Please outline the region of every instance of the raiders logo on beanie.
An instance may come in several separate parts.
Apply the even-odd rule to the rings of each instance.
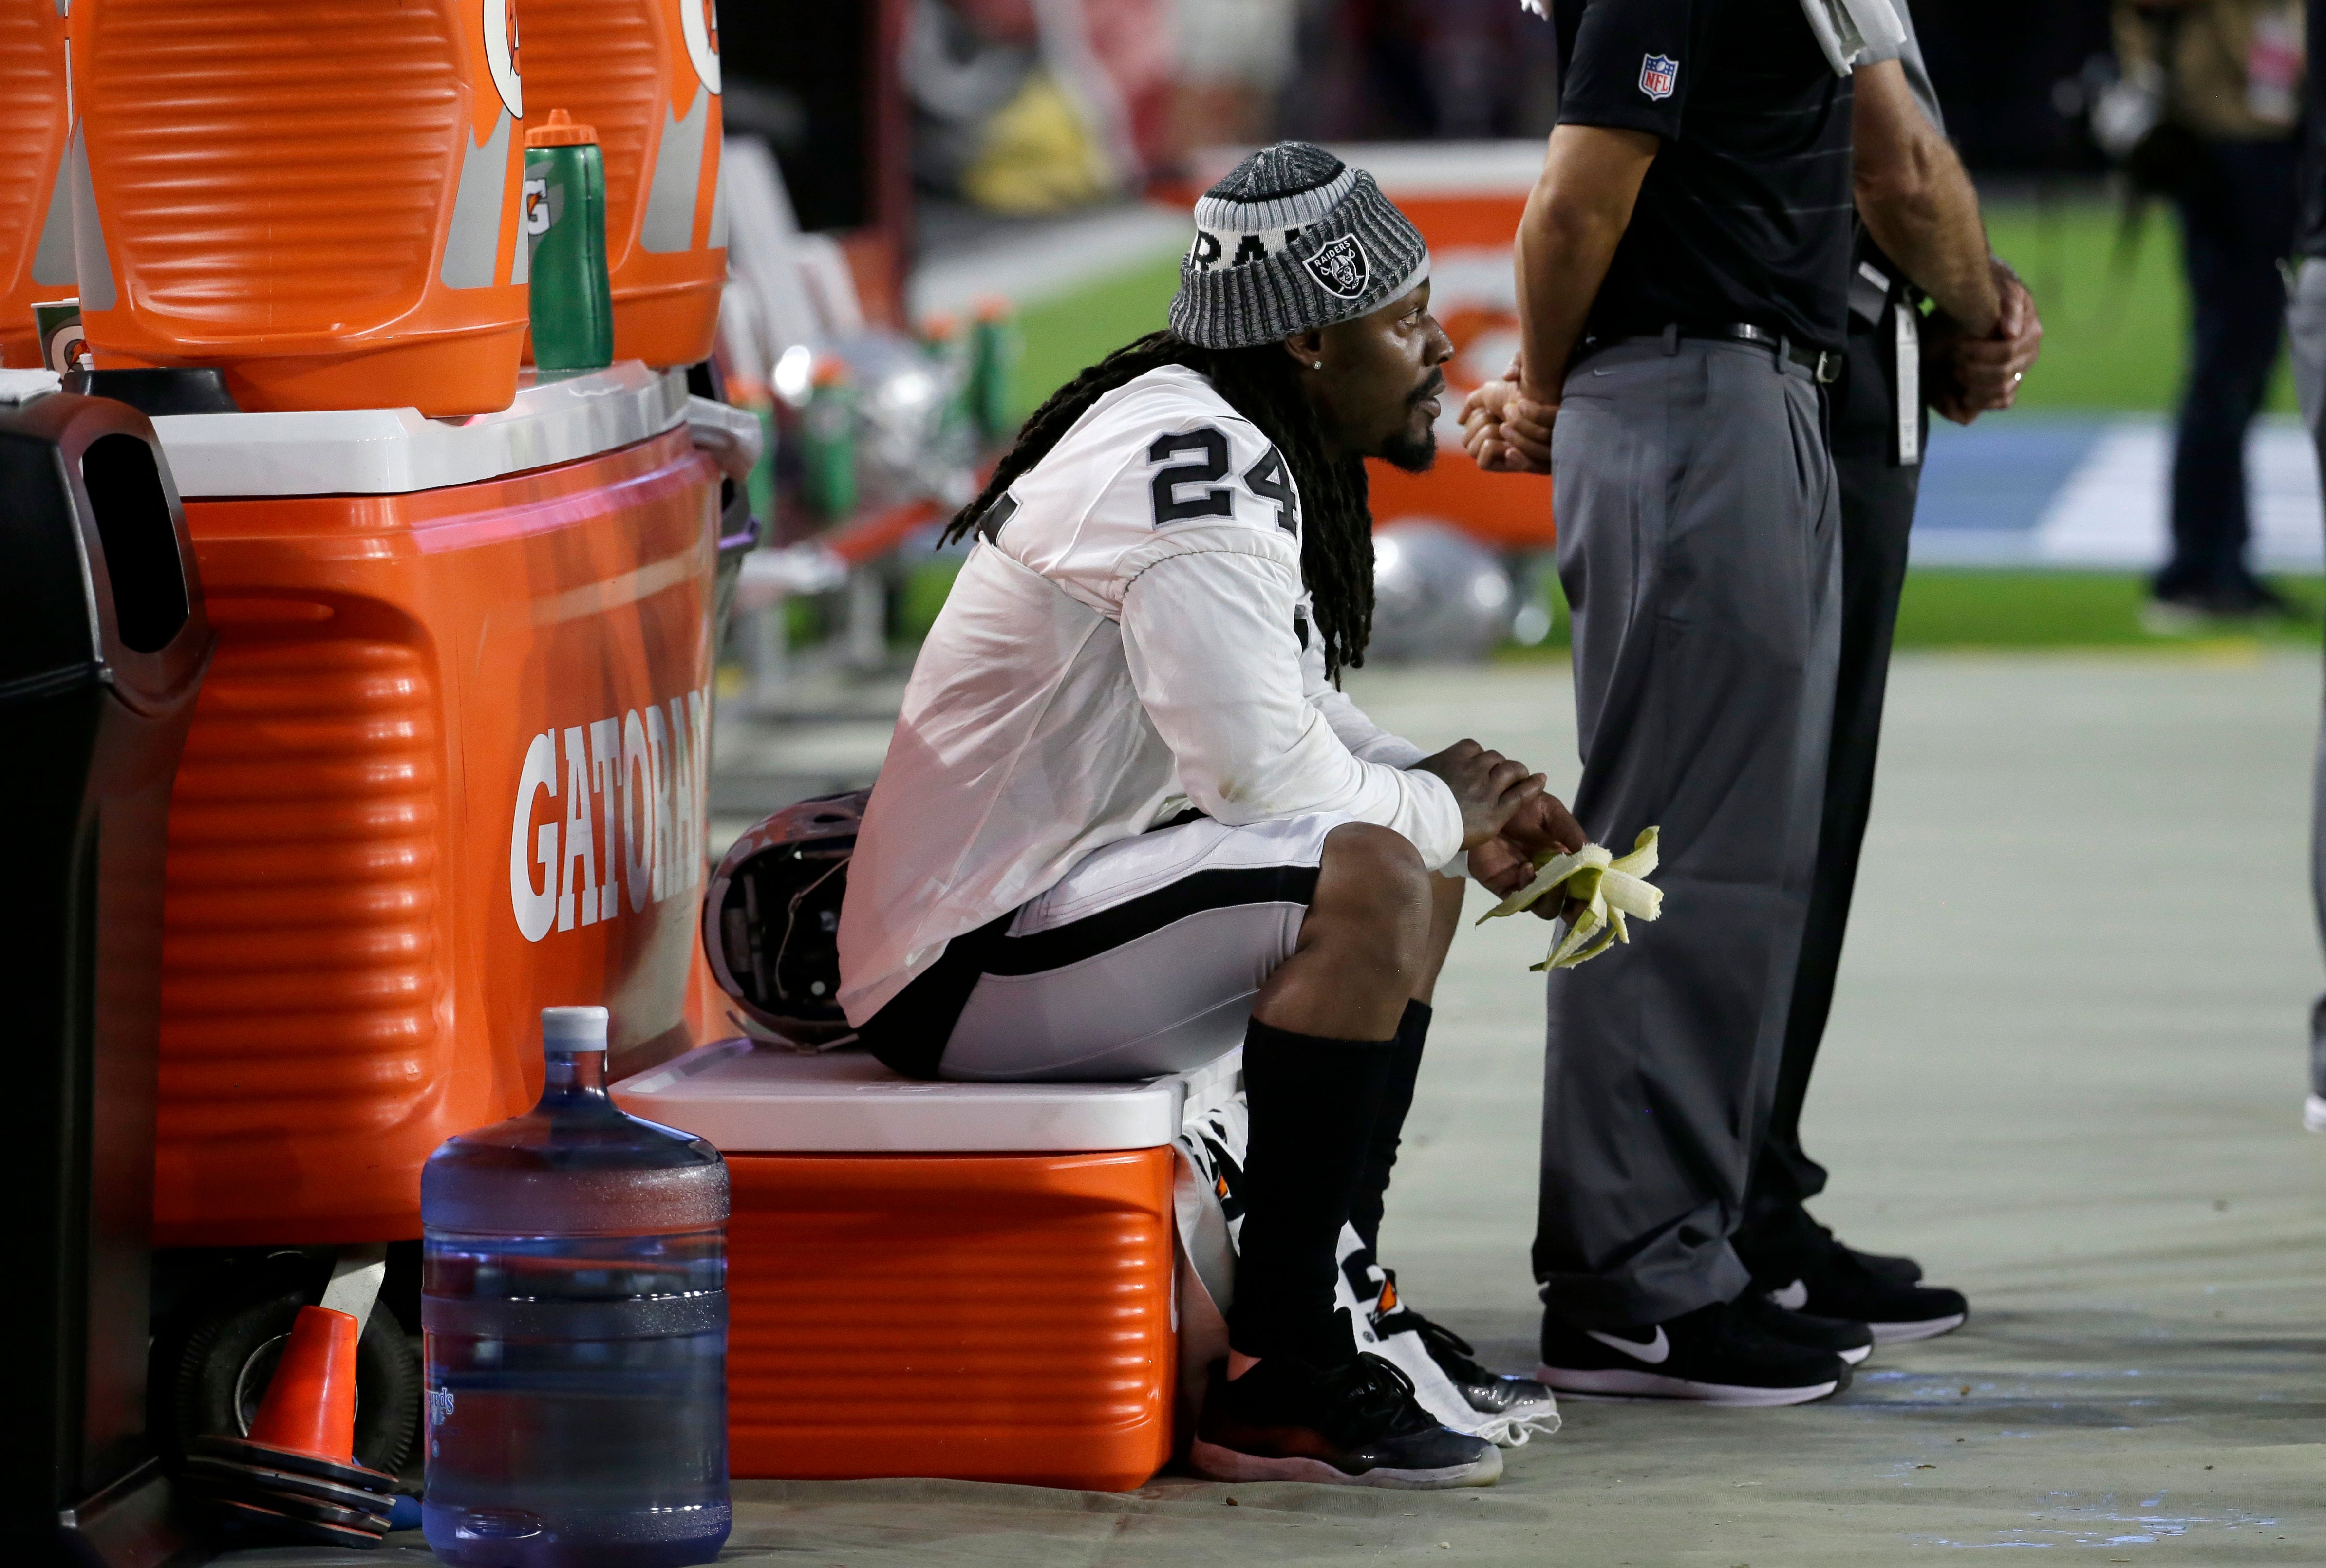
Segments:
[[[1382,193],[1372,174],[1348,167],[1315,144],[1286,141],[1251,153],[1195,204],[1196,236],[1182,264],[1180,286],[1169,310],[1169,325],[1179,337],[1200,347],[1223,348],[1251,347],[1363,315],[1417,287],[1428,274],[1428,247],[1410,220]]]

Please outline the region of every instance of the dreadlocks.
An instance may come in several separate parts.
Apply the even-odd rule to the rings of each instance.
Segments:
[[[1302,574],[1312,598],[1328,678],[1363,663],[1373,611],[1373,573],[1366,476],[1362,458],[1329,455],[1314,413],[1299,390],[1294,361],[1277,345],[1226,349],[1197,348],[1167,330],[1149,334],[1112,353],[1057,391],[1029,417],[982,493],[957,514],[944,533],[947,543],[965,537],[1014,481],[1040,460],[1101,395],[1160,366],[1185,366],[1205,375],[1225,400],[1276,446],[1289,466],[1302,506]]]

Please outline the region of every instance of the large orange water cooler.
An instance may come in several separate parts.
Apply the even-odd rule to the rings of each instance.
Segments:
[[[930,1083],[904,1080],[858,1051],[807,1055],[737,1039],[714,1043],[613,1086],[614,1099],[633,1114],[690,1129],[720,1147],[730,1169],[730,1464],[736,1478],[926,1477],[1121,1490],[1143,1484],[1173,1452],[1177,1347],[1174,1146],[1189,1109],[1214,1106],[1236,1085],[1236,1055],[1194,1072],[1130,1083]],[[867,1389],[914,1388],[908,1419]]]
[[[616,1069],[631,1071],[685,1050],[701,885],[718,478],[690,441],[684,376],[620,364],[604,373],[526,386],[505,413],[449,422],[399,410],[181,415],[155,420],[181,487],[220,645],[179,774],[169,837],[156,1191],[156,1239],[172,1246],[344,1245],[417,1238],[419,1164],[445,1137],[524,1110],[540,1086],[535,1018],[545,1004],[601,1003],[611,1008]]]

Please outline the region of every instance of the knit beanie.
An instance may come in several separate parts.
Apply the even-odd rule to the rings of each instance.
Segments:
[[[1427,244],[1409,219],[1382,193],[1371,173],[1349,168],[1324,149],[1307,143],[1282,142],[1252,153],[1195,204],[1196,239],[1182,264],[1180,286],[1169,310],[1169,326],[1181,339],[1203,348],[1231,348],[1255,346],[1364,315],[1412,289],[1428,275]]]

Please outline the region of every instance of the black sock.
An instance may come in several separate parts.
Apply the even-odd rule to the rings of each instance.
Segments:
[[[1252,1357],[1286,1356],[1318,1366],[1348,1360],[1354,1349],[1346,1323],[1335,1312],[1337,1239],[1363,1165],[1382,1090],[1395,1057],[1395,1041],[1344,1041],[1295,1034],[1253,1020],[1249,1024],[1243,1059],[1243,1079],[1250,1117],[1236,1284],[1229,1321],[1231,1345]]]
[[[1385,1199],[1400,1138],[1402,1126],[1410,1108],[1433,1009],[1427,1003],[1410,1001],[1391,1049],[1392,1063],[1384,1082],[1363,1170],[1352,1198],[1349,1221],[1370,1252],[1378,1256],[1379,1230],[1385,1209]]]

